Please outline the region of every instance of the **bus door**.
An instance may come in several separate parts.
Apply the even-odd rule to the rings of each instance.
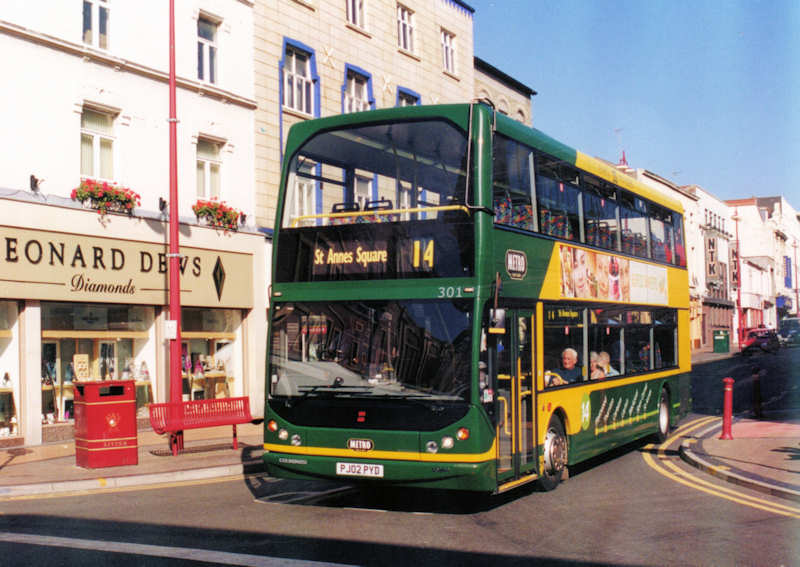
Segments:
[[[505,333],[496,335],[494,359],[496,372],[496,402],[498,454],[497,467],[497,481],[501,483],[533,473],[536,465],[535,452],[535,413],[533,371],[534,320],[532,310],[506,310]]]

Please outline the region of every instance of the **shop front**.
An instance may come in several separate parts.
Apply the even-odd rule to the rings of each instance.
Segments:
[[[169,348],[165,328],[169,317],[166,222],[121,215],[99,215],[85,210],[2,200],[4,212],[0,218],[0,380],[0,446],[37,444],[73,438],[75,381],[134,379],[137,411],[141,427],[147,427],[147,405],[165,400],[169,394]],[[188,224],[181,226],[181,337],[184,399],[251,395],[251,407],[258,408],[263,397],[263,367],[266,300],[266,287],[261,276],[266,261],[263,235],[255,233],[234,232]],[[13,226],[11,219],[40,219],[47,216],[52,221],[41,226]],[[20,215],[7,216],[8,208],[19,208]],[[85,227],[87,232],[77,233],[75,227]]]

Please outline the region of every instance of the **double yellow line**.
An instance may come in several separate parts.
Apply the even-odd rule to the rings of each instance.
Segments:
[[[718,417],[707,417],[694,420],[678,428],[664,442],[657,446],[653,445],[646,446],[643,455],[645,462],[654,470],[663,476],[688,487],[753,508],[793,518],[800,519],[800,507],[781,504],[746,494],[731,488],[718,485],[684,471],[668,459],[666,452],[667,447],[674,442],[679,442],[678,438],[719,419]],[[646,449],[657,448],[657,459]]]

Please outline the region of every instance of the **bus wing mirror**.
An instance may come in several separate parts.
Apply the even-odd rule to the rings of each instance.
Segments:
[[[489,309],[489,328],[488,330],[490,334],[505,334],[506,309]]]

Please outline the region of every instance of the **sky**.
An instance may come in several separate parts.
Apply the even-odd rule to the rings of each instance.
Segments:
[[[533,126],[581,152],[617,163],[624,151],[630,167],[647,169],[679,185],[698,185],[722,200],[782,194],[796,210],[800,210],[800,1],[796,0],[465,0],[474,10],[475,54],[539,93],[533,97]]]

